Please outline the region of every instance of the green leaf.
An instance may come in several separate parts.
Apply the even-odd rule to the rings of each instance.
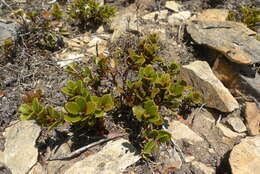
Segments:
[[[161,114],[160,116],[157,112],[154,116],[153,114],[153,117],[149,117],[148,120],[149,122],[159,126],[163,124],[163,120],[161,116]]]
[[[84,111],[86,106],[86,102],[85,98],[81,96],[77,96],[75,100],[75,101],[78,105],[80,107],[80,111]]]
[[[81,110],[80,111],[80,106],[75,102],[69,102],[65,104],[65,108],[67,112],[75,115],[79,114]]]
[[[23,104],[19,107],[19,111],[23,113],[24,114],[30,114],[32,111],[31,105],[30,107],[28,104]]]
[[[106,113],[101,111],[97,112],[96,111],[95,116],[96,118],[100,118],[104,117]]]
[[[30,115],[23,114],[21,115],[20,116],[20,120],[30,120]]]
[[[37,98],[34,98],[32,102],[32,110],[35,112],[40,112],[42,108],[41,107]]]
[[[67,87],[63,87],[62,89],[61,87],[61,91],[66,95],[70,97],[74,96],[74,94],[73,94],[71,89]]]
[[[73,123],[78,122],[82,120],[82,117],[79,116],[69,115],[64,114],[64,120],[67,122],[72,122]]]
[[[143,117],[144,113],[145,115],[145,110],[142,106],[138,105],[140,106],[134,106],[132,109],[132,110],[138,121],[142,121]]]
[[[157,145],[155,141],[153,140],[151,140],[147,142],[142,153],[145,157],[148,156],[150,156],[152,152],[156,149]]]
[[[111,94],[105,94],[107,95],[103,95],[101,98],[100,102],[100,106],[101,106],[103,111],[107,112],[113,109],[114,105],[113,99]]]
[[[157,114],[158,110],[158,106],[155,104],[153,100],[149,100],[145,102],[144,103],[144,108],[146,112],[146,114],[148,114],[152,116]]]
[[[169,141],[171,138],[171,134],[168,132],[164,130],[159,130],[158,133],[157,137],[156,135],[156,140],[162,143]]]
[[[95,113],[96,109],[96,104],[93,102],[87,102],[86,105],[85,115],[86,113],[87,115]]]

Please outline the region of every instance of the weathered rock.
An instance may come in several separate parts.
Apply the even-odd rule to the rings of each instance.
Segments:
[[[181,5],[174,1],[167,1],[165,5],[166,8],[175,12],[179,12],[179,11],[181,7]]]
[[[255,32],[249,29],[243,24],[229,21],[191,21],[187,27],[187,31],[191,36],[196,43],[207,46],[216,50],[224,54],[227,58],[236,63],[241,64],[252,64],[260,62],[260,42],[256,40],[255,36],[256,34]]]
[[[194,161],[191,163],[192,167],[196,170],[194,171],[198,171],[195,173],[204,174],[214,174],[216,173],[214,169],[212,167],[208,167],[208,166],[202,163],[197,161]]]
[[[250,102],[246,102],[245,113],[245,117],[247,124],[247,125],[249,132],[250,135],[259,135],[260,133],[259,124],[260,126],[260,111],[256,104],[257,103]]]
[[[2,20],[0,20],[0,47],[4,42],[6,40],[14,40],[12,41],[16,40],[17,36],[17,32],[19,27],[18,25],[11,22],[6,21]]]
[[[226,21],[227,16],[228,18],[229,10],[225,9],[206,9],[196,16],[192,17],[191,20],[195,20],[208,21]]]
[[[201,92],[202,96],[203,103],[206,103],[206,106],[217,109],[223,112],[231,112],[240,107],[238,103],[230,93],[227,88],[225,88],[223,84],[216,78],[207,62],[203,61],[196,61],[188,65],[183,66],[181,73],[181,77],[194,87],[196,91]]]
[[[240,88],[243,88],[246,93],[251,95],[252,96],[259,102],[260,102],[260,76],[257,72],[255,76],[256,77],[248,77],[241,75],[240,76],[242,87]]]
[[[184,21],[186,21],[189,17],[190,19],[191,13],[190,11],[182,11],[178,13],[175,13],[169,16],[168,18],[168,22],[171,24],[179,24]]]
[[[169,148],[168,146],[164,146],[164,148],[163,145],[160,147],[159,157],[158,161],[162,161],[163,163],[163,169],[172,168],[179,168],[177,169],[181,168],[182,164],[182,161],[177,151],[173,148]]]
[[[71,161],[67,160],[56,160],[54,161],[48,161],[46,168],[46,170],[48,174],[57,173],[57,174],[59,173],[63,173],[65,169],[63,169],[67,167],[65,166],[71,163]],[[55,153],[50,155],[53,157],[57,157],[62,156],[62,155],[71,153],[70,147],[69,147],[68,143],[65,143],[58,147],[58,148],[55,152]]]
[[[149,13],[143,16],[142,18],[145,20],[153,20],[151,21],[159,20],[163,20],[167,18],[168,11],[167,10],[163,10],[161,11]]]
[[[233,138],[242,137],[246,135],[247,134],[241,133],[237,133],[233,131],[224,125],[220,123],[219,122],[216,126],[219,128],[224,135],[225,136],[229,138]]]
[[[4,163],[12,172],[14,174],[16,174],[27,173],[31,167],[32,167],[36,164],[38,156],[38,150],[35,146],[36,141],[39,135],[41,130],[39,126],[37,126],[34,122],[30,121],[20,121],[16,123],[12,122],[10,127],[6,128],[4,136],[5,136],[6,140],[5,147],[5,151],[0,154],[0,161]]]
[[[72,63],[73,62],[79,61],[83,59],[84,57],[85,59],[85,55],[74,51],[72,52],[68,52],[60,53],[56,55],[56,59],[58,60],[57,63],[59,65],[62,67],[64,67]]]
[[[30,171],[28,174],[48,174],[44,168],[40,163],[37,163]]]
[[[230,89],[236,89],[240,88],[240,80],[239,75],[235,70],[234,72],[235,67],[234,66],[231,62],[226,59],[221,58],[217,58],[214,63],[212,70],[216,76],[225,86],[226,87]]]
[[[122,139],[120,139],[109,143],[99,152],[82,160],[77,162],[68,169],[65,173],[66,174],[101,174],[99,173],[106,174],[119,174],[123,172],[127,167],[133,164],[139,160],[141,156],[137,155],[135,148],[128,142],[129,141]]]
[[[187,126],[179,121],[171,121],[169,124],[168,131],[172,134],[173,138],[173,139],[178,140],[184,140],[190,142],[192,144],[194,142],[199,142],[203,141],[203,138],[202,138],[194,132]]]
[[[254,137],[248,137],[242,140],[239,144],[235,146],[231,152],[229,160],[230,165],[232,170],[232,174],[259,174],[260,168],[260,136],[256,136]]]
[[[243,122],[239,117],[230,117],[227,121],[229,124],[233,129],[235,131],[239,133],[241,133],[247,131],[246,127]]]

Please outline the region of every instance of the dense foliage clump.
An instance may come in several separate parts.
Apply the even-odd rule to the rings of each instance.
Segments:
[[[133,119],[141,123],[142,128],[140,134],[142,138],[143,156],[147,157],[155,150],[159,148],[160,143],[165,143],[171,139],[171,134],[162,129],[164,122],[164,115],[162,111],[163,107],[169,109],[173,114],[179,111],[182,106],[189,106],[200,102],[200,95],[193,91],[191,87],[187,85],[185,81],[176,79],[176,75],[179,73],[180,67],[176,63],[167,64],[159,57],[160,46],[157,34],[151,34],[140,40],[135,46],[126,50],[119,49],[108,56],[100,55],[90,60],[89,64],[83,67],[76,64],[72,64],[65,69],[73,76],[75,80],[70,80],[61,90],[68,100],[64,105],[62,110],[57,110],[50,106],[45,106],[39,103],[39,95],[35,95],[20,106],[21,115],[20,119],[30,120],[34,120],[42,126],[46,126],[50,128],[69,122],[80,127],[87,127],[98,128],[105,118],[105,116],[112,116],[117,117],[117,113],[128,110]]]
[[[239,21],[247,25],[249,28],[253,29],[256,24],[260,22],[260,9],[256,8],[245,7],[242,7],[238,8],[237,12],[229,12],[228,19],[228,20],[235,21]]]

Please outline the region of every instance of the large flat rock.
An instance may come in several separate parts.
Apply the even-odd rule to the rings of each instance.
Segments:
[[[129,166],[133,164],[139,160],[140,158],[135,149],[128,141],[123,139],[121,139],[114,141],[110,142],[99,152],[82,160],[77,162],[68,169],[65,173],[66,174],[118,174],[123,173],[124,170]]]
[[[195,90],[201,93],[203,103],[206,103],[206,106],[217,109],[218,110],[224,112],[231,112],[239,108],[239,104],[238,103],[228,90],[214,74],[211,69],[208,63],[204,61],[196,61],[187,65],[183,66],[181,73],[181,77],[189,83],[187,84],[194,86]]]
[[[240,64],[252,64],[260,62],[260,42],[256,40],[255,36],[257,36],[255,32],[249,29],[244,25],[240,23],[228,21],[206,21],[194,20],[189,23],[187,27],[187,31],[195,42],[201,45],[205,45],[218,51],[225,55],[229,59],[233,62]]]
[[[24,174],[28,172],[36,163],[38,158],[38,150],[35,146],[36,141],[39,135],[41,130],[40,127],[31,121],[20,121],[16,123],[12,122],[11,121],[11,126],[7,128],[6,128],[4,136],[5,136],[6,140],[5,146],[5,150],[4,152],[0,154],[0,161],[4,163],[12,172],[12,174]]]
[[[17,36],[18,25],[7,21],[4,21],[0,20],[0,46],[3,45],[4,41],[7,40],[16,40]]]
[[[230,155],[229,162],[232,170],[232,174],[259,174],[260,170],[260,136],[257,136],[253,137],[248,137],[242,140],[239,144],[234,147]]]

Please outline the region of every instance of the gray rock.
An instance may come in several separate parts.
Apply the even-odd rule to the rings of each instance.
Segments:
[[[231,112],[239,108],[239,104],[231,94],[227,88],[216,78],[207,62],[203,61],[196,61],[188,65],[183,66],[182,70],[181,71],[181,77],[185,80],[186,80],[188,84],[194,86],[195,90],[201,93],[202,97],[203,103],[206,103],[206,106],[213,108],[214,108],[223,112]]]
[[[214,174],[216,173],[214,169],[211,167],[210,167],[203,163],[196,161],[194,161],[191,163],[192,167],[193,169],[194,167],[194,171],[198,171],[195,173],[204,174]]]
[[[247,131],[246,127],[242,120],[238,117],[230,117],[227,121],[229,124],[233,129],[235,131],[239,133],[241,133]]]
[[[77,162],[68,169],[65,173],[66,174],[101,174],[99,173],[106,174],[118,174],[123,173],[124,170],[129,166],[133,164],[139,160],[140,158],[135,149],[128,141],[123,139],[121,139],[114,141],[110,142],[99,152],[82,160]]]
[[[187,27],[187,31],[191,36],[195,42],[201,45],[205,45],[218,51],[225,55],[229,59],[233,62],[240,64],[252,64],[260,62],[260,42],[256,40],[255,36],[256,34],[255,32],[249,29],[243,24],[229,21],[191,21]]]
[[[17,38],[18,25],[7,21],[1,20],[0,21],[0,46],[3,45],[4,41],[7,40],[11,40],[15,41]]]
[[[259,102],[260,102],[260,76],[257,72],[255,76],[256,77],[248,77],[241,75],[240,76],[242,87],[245,91],[247,93],[252,96]]]
[[[163,10],[161,11],[160,11],[149,13],[143,16],[142,18],[145,20],[153,20],[151,21],[159,20],[163,20],[167,18],[168,11],[167,10]]]
[[[20,121],[16,123],[12,122],[10,127],[6,128],[4,136],[5,136],[6,140],[5,147],[5,151],[0,153],[0,161],[4,163],[12,172],[12,174],[22,174],[26,173],[36,164],[38,156],[38,150],[35,146],[36,141],[39,135],[41,130],[40,127],[33,122],[31,121]]]
[[[259,174],[260,168],[260,136],[256,136],[254,137],[248,137],[242,140],[239,144],[235,146],[231,152],[229,160],[230,165],[232,170],[232,174]]]
[[[187,126],[179,121],[174,121],[174,120],[170,122],[169,123],[168,131],[172,134],[173,138],[173,139],[178,140],[186,140],[190,143],[199,142],[203,141],[203,138],[202,138],[197,134],[194,132]]]
[[[238,133],[233,131],[224,125],[220,123],[219,123],[216,125],[223,134],[225,136],[229,138],[233,138],[242,137],[246,135],[245,133]]]

